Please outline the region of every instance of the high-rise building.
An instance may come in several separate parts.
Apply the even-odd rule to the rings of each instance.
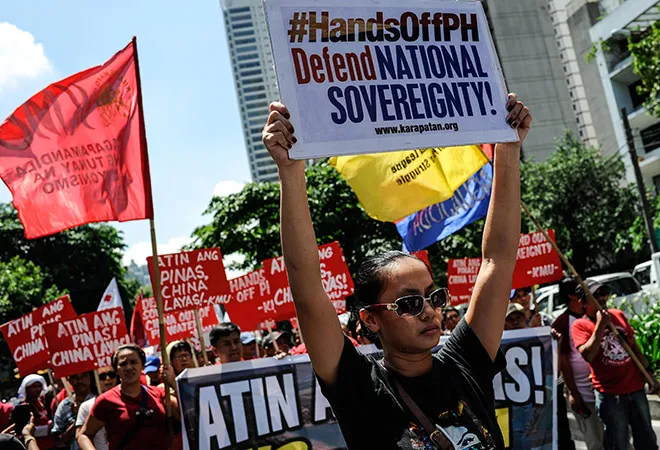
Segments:
[[[543,162],[555,149],[555,139],[561,137],[567,129],[577,134],[579,124],[573,110],[569,89],[562,64],[547,0],[481,0],[486,11],[509,92],[516,92],[523,101],[530,106],[534,118],[533,131],[528,136],[523,146],[525,159],[533,158],[535,162]]]
[[[264,10],[260,0],[221,0],[232,67],[251,175],[253,181],[277,181],[277,167],[268,154],[261,141],[261,132],[269,113],[269,103],[278,99],[277,81]]]
[[[619,152],[627,168],[627,178],[632,181],[634,177],[622,116],[622,108],[626,108],[626,114],[632,130],[642,175],[646,184],[655,186],[656,190],[660,191],[660,118],[652,116],[643,105],[645,98],[636,91],[641,82],[639,77],[634,73],[632,57],[628,48],[629,37],[633,35],[642,36],[645,30],[653,23],[660,20],[660,0],[602,0],[599,4],[601,15],[589,30],[590,40],[597,50],[596,60],[593,64],[598,70],[610,119],[609,125],[613,128],[614,138],[609,145],[612,153]]]

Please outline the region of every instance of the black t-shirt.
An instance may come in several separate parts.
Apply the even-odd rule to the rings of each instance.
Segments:
[[[493,377],[505,367],[505,357],[500,350],[494,363],[476,335],[463,319],[441,350],[434,355],[432,371],[420,377],[408,378],[387,370],[374,357],[361,355],[347,339],[339,362],[336,382],[331,386],[319,380],[322,391],[330,403],[336,416],[349,449],[400,449],[423,450],[436,448],[430,443],[428,435],[405,405],[399,398],[391,377],[395,377],[404,389],[426,415],[455,445],[456,449],[480,450],[504,448],[503,439],[495,416],[494,405]]]

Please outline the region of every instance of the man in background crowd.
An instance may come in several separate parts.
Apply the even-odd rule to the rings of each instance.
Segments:
[[[160,358],[154,355],[150,355],[146,357],[146,362],[144,372],[148,376],[150,386],[159,386],[162,382],[161,369],[161,362]]]
[[[85,372],[68,376],[67,380],[72,386],[74,395],[71,397],[66,397],[58,406],[53,419],[54,424],[51,433],[56,439],[57,446],[67,448],[71,450],[79,450],[80,448],[75,438],[75,426],[78,410],[82,403],[96,397],[92,390],[92,386],[93,372]]]
[[[112,367],[105,367],[97,370],[100,383],[101,392],[98,394],[101,394],[108,391],[116,386],[118,382],[118,376]],[[93,395],[93,397],[85,401],[80,405],[75,423],[76,431],[76,440],[82,427],[87,419],[97,397]],[[109,446],[107,432],[104,427],[93,437],[93,443],[96,450],[108,450]]]
[[[512,302],[508,306],[505,318],[504,330],[510,330],[523,329],[527,327],[526,320],[525,311],[522,305]]]
[[[628,447],[629,426],[632,430],[635,450],[658,450],[657,439],[652,426],[649,404],[645,392],[645,379],[618,339],[625,339],[643,365],[647,366],[646,359],[640,350],[635,339],[633,330],[623,312],[617,309],[607,309],[608,289],[594,280],[589,279],[585,281],[589,290],[593,293],[598,305],[588,299],[582,290],[578,290],[587,315],[573,322],[572,331],[575,346],[590,366],[593,385],[596,390],[596,402],[599,415],[604,425],[604,435],[605,445],[608,450],[624,450]],[[654,392],[660,391],[660,384],[655,380],[649,391]],[[617,333],[610,331],[610,325],[614,325]]]
[[[460,313],[457,308],[449,306],[449,307],[444,308],[443,313],[443,320],[444,334],[449,336],[458,324],[461,318]]]
[[[262,342],[262,345],[266,356],[275,356],[279,354],[288,354],[290,351],[290,335],[286,332],[274,331],[266,335]],[[277,343],[277,349],[275,348],[274,341]]]
[[[193,351],[189,343],[185,341],[176,341],[171,343],[166,347],[170,358],[170,362],[176,376],[182,373],[185,369],[194,367],[193,355]]]
[[[562,335],[559,348],[559,365],[563,379],[568,390],[570,407],[574,411],[578,426],[582,434],[588,450],[603,450],[603,426],[596,412],[596,400],[590,376],[590,369],[588,364],[577,349],[575,345],[572,328],[575,321],[584,316],[584,307],[577,292],[578,284],[572,277],[567,277],[559,283],[559,294],[560,300],[567,305],[567,310],[558,317],[552,325],[553,330]],[[558,425],[567,420],[566,414],[559,411],[567,411],[563,394],[563,385],[558,385]]]
[[[209,335],[209,339],[215,355],[217,359],[217,364],[221,364],[241,361],[243,358],[243,346],[241,338],[241,330],[237,325],[231,322],[223,322],[212,329]]]
[[[519,304],[523,307],[527,327],[532,328],[543,326],[551,326],[552,321],[544,312],[535,311],[532,313],[531,308],[532,300],[530,288],[519,288],[511,291],[510,301]]]
[[[240,335],[241,345],[242,343],[242,356],[243,360],[250,360],[258,358],[257,349],[257,343],[256,338],[253,332],[242,332]]]

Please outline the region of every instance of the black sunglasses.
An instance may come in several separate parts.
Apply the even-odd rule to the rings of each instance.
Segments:
[[[107,373],[103,373],[99,374],[99,380],[103,381],[109,378],[112,380],[116,379],[117,375],[116,373],[112,372],[105,372]]]
[[[445,307],[449,299],[449,292],[447,288],[441,288],[434,291],[426,298],[422,295],[410,295],[399,298],[392,303],[381,303],[365,306],[365,309],[386,309],[390,311],[395,311],[399,317],[408,316],[415,317],[423,313],[425,301],[428,300],[432,307],[436,309]]]

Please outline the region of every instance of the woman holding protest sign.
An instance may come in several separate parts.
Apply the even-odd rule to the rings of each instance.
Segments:
[[[297,141],[288,110],[280,103],[271,103],[271,112],[263,133],[263,141],[278,167],[281,186],[281,234],[283,251],[300,327],[322,390],[332,406],[349,448],[416,449],[439,448],[502,449],[505,445],[494,412],[493,377],[506,366],[503,355],[499,350],[520,234],[520,192],[519,165],[521,144],[530,130],[532,116],[514,93],[507,100],[508,123],[519,132],[520,142],[497,145],[495,149],[493,190],[483,235],[483,261],[467,312],[441,350],[433,355],[431,350],[438,344],[441,334],[442,310],[448,300],[448,290],[436,288],[427,266],[417,258],[400,252],[389,252],[364,261],[355,280],[355,295],[361,306],[360,320],[381,339],[384,355],[383,362],[361,355],[344,336],[334,308],[322,286],[317,244],[308,204],[303,161],[290,160],[288,152]]]
[[[94,404],[89,415],[78,436],[78,443],[83,450],[94,450],[93,438],[104,426],[108,436],[109,450],[169,449],[167,426],[167,418],[165,402],[165,391],[159,387],[141,385],[140,379],[146,360],[145,352],[135,344],[128,344],[118,348],[112,358],[112,367],[121,380],[121,384],[100,395]],[[179,421],[179,410],[176,396],[170,396],[171,404],[171,414]],[[171,384],[175,378],[171,366],[163,366],[163,377]]]

